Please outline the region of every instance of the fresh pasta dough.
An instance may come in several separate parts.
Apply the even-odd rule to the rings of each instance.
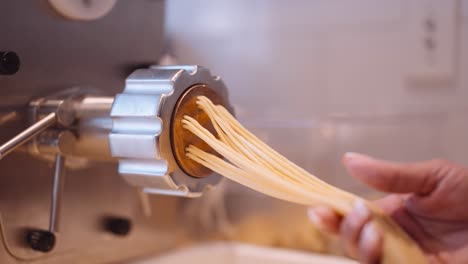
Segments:
[[[187,116],[182,120],[184,128],[190,131],[206,143],[224,158],[208,153],[192,145],[187,147],[186,154],[189,158],[214,171],[230,179],[255,190],[276,198],[308,206],[325,205],[333,208],[340,214],[344,215],[351,211],[355,199],[362,199],[355,195],[330,185],[304,170],[275,151],[242,126],[223,106],[213,104],[207,97],[201,96],[197,98],[197,106],[208,115],[216,132],[216,136],[198,123],[194,118]],[[424,255],[418,246],[407,235],[401,228],[371,203],[367,203],[374,214],[374,220],[385,233],[384,242],[383,263],[387,264],[394,263],[427,263]]]

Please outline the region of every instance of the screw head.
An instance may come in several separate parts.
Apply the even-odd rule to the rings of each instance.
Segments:
[[[0,51],[0,74],[7,75],[12,75],[16,73],[19,70],[20,66],[20,61],[19,57],[15,52],[9,51]]]
[[[131,230],[132,226],[132,224],[130,220],[126,218],[120,217],[108,217],[105,221],[105,229],[110,232],[116,235],[120,236],[124,236],[129,234]]]
[[[44,252],[48,252],[52,250],[54,248],[56,240],[54,233],[48,231],[36,229],[34,230],[29,230],[27,233],[26,240],[28,244],[33,249],[37,251]]]

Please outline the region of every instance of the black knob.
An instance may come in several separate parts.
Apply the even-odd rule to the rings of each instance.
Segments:
[[[11,75],[16,73],[19,69],[20,65],[20,61],[19,57],[15,52],[9,51],[0,51],[0,74],[3,75]]]
[[[126,218],[118,217],[109,217],[105,219],[105,226],[106,230],[116,235],[123,236],[124,236],[130,233],[132,226],[132,224],[130,220]]]
[[[26,239],[29,246],[33,249],[37,251],[45,252],[49,252],[50,251],[54,248],[56,239],[54,233],[48,231],[40,230],[28,230],[27,235]]]

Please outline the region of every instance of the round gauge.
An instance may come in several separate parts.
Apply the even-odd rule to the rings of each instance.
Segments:
[[[69,19],[76,20],[95,20],[100,18],[104,16],[110,12],[115,4],[117,0],[49,0],[50,5],[60,14],[65,17]]]

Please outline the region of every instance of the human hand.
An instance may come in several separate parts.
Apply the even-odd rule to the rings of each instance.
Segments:
[[[442,160],[433,160],[415,163],[399,163],[377,160],[370,157],[354,153],[346,153],[343,162],[349,173],[354,177],[372,187],[381,191],[392,193],[385,198],[375,201],[376,205],[392,218],[418,243],[427,256],[430,263],[468,263],[468,169]],[[314,223],[325,230],[338,234],[343,239],[346,253],[351,257],[359,259],[363,263],[379,263],[382,253],[383,235],[372,220],[372,214],[363,201],[357,201],[353,210],[345,216],[341,217],[329,207],[314,207],[309,210],[309,216]]]

